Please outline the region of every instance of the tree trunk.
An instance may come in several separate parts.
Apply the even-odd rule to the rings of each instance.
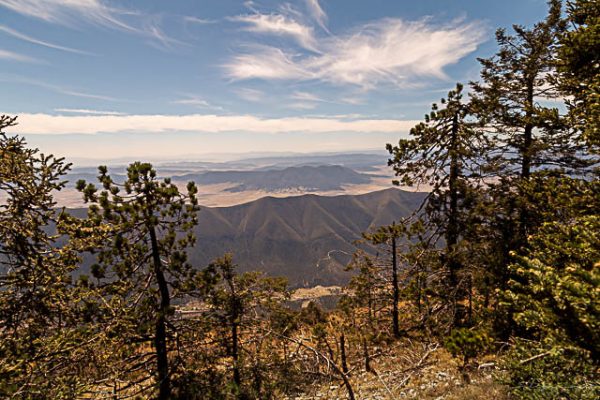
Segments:
[[[396,338],[400,338],[399,319],[399,294],[397,258],[397,249],[396,238],[395,233],[393,233],[392,240],[392,273],[393,295],[393,333]]]
[[[239,346],[238,329],[238,325],[236,321],[232,321],[231,329],[232,341],[232,351],[233,373],[233,379],[236,386],[241,390],[241,377],[239,367]]]
[[[231,350],[233,381],[237,388],[240,394],[238,398],[242,398],[241,391],[241,375],[239,365],[239,334],[238,330],[243,310],[242,300],[238,298],[233,271],[226,271],[224,274],[224,279],[226,282],[230,292],[229,303],[229,311],[228,320],[231,337]]]
[[[420,268],[417,268],[417,275],[416,279],[417,293],[416,303],[417,303],[418,312],[421,313],[422,309],[421,300],[421,275]]]
[[[448,185],[450,200],[448,219],[448,224],[445,237],[446,243],[446,254],[449,276],[448,282],[450,291],[454,293],[451,298],[454,313],[453,321],[456,326],[460,321],[460,316],[457,310],[457,305],[460,291],[458,287],[458,273],[460,265],[455,254],[459,236],[458,201],[459,194],[458,181],[459,177],[458,138],[459,129],[458,112],[455,112],[453,119],[451,133],[450,164],[450,168]]]
[[[157,359],[157,379],[159,386],[159,400],[169,400],[171,393],[171,389],[169,372],[168,355],[166,332],[166,317],[170,307],[170,298],[168,286],[163,273],[162,262],[160,258],[158,243],[154,226],[150,224],[148,225],[151,242],[152,252],[152,256],[154,267],[154,272],[160,295],[160,303],[157,318],[155,322],[155,332],[154,343]]]
[[[469,276],[468,281],[468,322],[470,326],[472,324],[473,314],[473,281],[472,276]]]
[[[533,139],[533,130],[534,126],[531,121],[533,110],[533,88],[534,82],[530,81],[527,85],[526,112],[526,123],[524,127],[523,140],[521,151],[522,161],[520,178],[524,180],[528,180],[531,174],[532,153]],[[527,233],[529,229],[529,214],[526,202],[521,206],[520,215],[519,244],[520,246],[524,245],[527,237]]]
[[[533,91],[534,83],[531,79],[527,84],[527,91],[525,103],[525,115],[526,119],[524,129],[523,138],[523,142],[521,150],[522,161],[521,170],[521,178],[528,179],[531,173],[532,152],[533,136],[533,129],[534,127],[531,121],[533,113]]]
[[[373,370],[370,363],[370,355],[369,353],[367,340],[363,335],[362,342],[364,359],[366,372],[373,372]]]
[[[346,355],[345,336],[343,332],[340,336],[340,352],[341,358],[342,370],[344,374],[348,374],[347,358]]]

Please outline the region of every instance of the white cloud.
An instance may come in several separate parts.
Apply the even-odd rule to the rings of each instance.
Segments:
[[[222,107],[216,106],[210,103],[206,100],[200,97],[193,95],[187,95],[185,98],[172,101],[171,104],[185,105],[194,107],[198,108],[218,110],[222,110]]]
[[[186,16],[182,18],[185,22],[197,24],[202,25],[212,24],[218,22],[215,20],[201,18],[193,16]]]
[[[20,14],[39,19],[52,23],[73,27],[79,25],[83,21],[107,28],[119,30],[143,36],[157,41],[166,47],[179,42],[167,36],[152,22],[153,18],[134,10],[123,9],[110,6],[103,0],[0,0],[0,5]]]
[[[136,30],[127,24],[119,19],[119,15],[125,12],[109,7],[99,0],[0,0],[1,5],[21,14],[44,20],[48,22],[66,25],[74,25],[78,19],[82,17],[97,24],[109,27],[115,27],[128,30]]]
[[[295,91],[290,97],[295,100],[301,101],[316,102],[328,102],[328,101],[318,96],[311,93],[299,91]]]
[[[340,100],[343,103],[353,105],[361,105],[365,104],[365,100],[363,98],[357,97],[345,97]]]
[[[256,14],[246,15],[230,18],[231,20],[247,24],[246,30],[251,32],[269,34],[289,36],[296,40],[301,46],[308,50],[317,51],[317,44],[314,35],[313,28],[300,23],[283,15],[277,14],[262,14],[258,13]]]
[[[3,32],[9,35],[24,41],[34,44],[57,50],[73,53],[79,54],[92,55],[92,53],[80,50],[51,43],[41,40],[32,37],[17,31],[9,27],[0,24],[0,32]]]
[[[58,108],[53,110],[56,112],[63,113],[75,114],[96,115],[126,115],[125,113],[113,111],[107,111],[87,109],[80,109],[62,108]]]
[[[308,102],[304,102],[300,101],[296,102],[286,105],[286,108],[300,110],[312,110],[316,108],[318,104]]]
[[[20,62],[35,63],[39,63],[40,61],[34,58],[24,55],[6,50],[4,50],[0,49],[0,60],[4,59],[5,60]]]
[[[71,96],[91,99],[109,101],[120,101],[120,99],[108,96],[89,93],[65,87],[55,85],[45,82],[23,77],[11,75],[0,75],[0,82],[18,83],[28,85],[37,86],[54,92]],[[1,49],[0,51],[0,59],[1,57]]]
[[[197,98],[192,98],[188,99],[184,99],[178,100],[172,102],[173,104],[188,105],[189,105],[202,108],[209,108],[210,104],[205,100]]]
[[[199,114],[183,115],[97,115],[74,116],[39,114],[20,114],[19,123],[13,130],[20,134],[30,134],[51,135],[72,133],[87,134],[127,132],[153,133],[181,131],[186,132],[207,132],[211,133],[224,132],[271,133],[301,132],[305,133],[355,132],[401,133],[407,131],[419,121],[379,119],[355,119],[349,120],[342,118],[303,118],[299,117],[279,118],[261,118],[249,115],[203,115]]]
[[[266,46],[255,46],[256,52],[253,54],[243,54],[235,56],[232,61],[224,66],[229,76],[236,80],[255,79],[310,79],[312,73],[306,70],[288,55],[283,51],[277,48]]]
[[[165,33],[157,24],[151,23],[145,23],[143,29],[137,32],[151,39],[149,43],[155,47],[159,49],[172,49],[176,46],[181,45],[186,45],[188,44],[178,40],[172,38]]]
[[[256,89],[246,88],[239,88],[234,91],[237,95],[237,96],[247,101],[254,102],[258,102],[262,101],[265,97],[265,93],[261,91]]]
[[[318,0],[306,0],[308,9],[312,16],[319,25],[322,28],[327,31],[327,27],[326,26],[328,18],[327,14],[323,10]]]
[[[350,113],[352,114],[311,114],[305,115],[306,117],[313,118],[331,118],[347,120],[370,119],[372,119],[376,116],[372,115],[354,113]]]
[[[475,50],[484,39],[484,30],[480,24],[461,21],[454,21],[444,26],[436,26],[428,19],[412,22],[394,18],[386,18],[362,26],[348,34],[317,39],[319,54],[292,54],[281,48],[266,46],[248,47],[254,51],[235,56],[231,62],[225,65],[226,73],[235,80],[254,79],[319,80],[339,85],[351,84],[366,89],[371,89],[381,84],[392,84],[396,86],[414,85],[416,80],[428,77],[445,78],[444,68],[454,63]]]

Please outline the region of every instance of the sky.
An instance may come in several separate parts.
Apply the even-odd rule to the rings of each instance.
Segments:
[[[478,57],[490,57],[496,50],[494,30],[518,24],[529,26],[545,17],[546,3],[542,0],[296,0],[285,1],[253,0],[0,0],[0,114],[19,115],[19,124],[7,132],[24,135],[29,143],[42,151],[74,159],[207,159],[232,157],[240,153],[365,151],[379,149],[405,135],[436,102],[458,83],[478,79]]]

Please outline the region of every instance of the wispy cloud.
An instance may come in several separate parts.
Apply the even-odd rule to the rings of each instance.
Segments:
[[[318,103],[342,104],[359,105],[364,104],[364,99],[356,97],[345,97],[337,98],[334,100],[321,97],[313,93],[302,91],[295,91],[288,97],[291,99],[296,101],[287,106],[288,108],[303,109],[312,109],[316,108]]]
[[[185,22],[202,25],[213,24],[217,22],[216,20],[210,19],[201,18],[193,16],[185,16],[186,17],[183,17],[184,22]]]
[[[89,93],[75,89],[56,85],[24,77],[11,75],[0,75],[0,82],[16,83],[35,86],[49,90],[57,93],[76,97],[108,101],[121,101],[123,100],[108,96]]]
[[[125,22],[121,20],[120,16],[131,13],[124,10],[120,10],[109,6],[99,0],[0,0],[0,5],[8,8],[15,12],[28,16],[44,20],[48,22],[66,25],[76,25],[81,17],[91,22],[108,27],[135,31],[136,29]]]
[[[0,32],[3,32],[11,36],[24,41],[34,44],[53,49],[77,54],[88,55],[93,55],[93,53],[59,45],[44,41],[30,36],[3,25],[0,25]]]
[[[363,98],[359,97],[344,97],[339,100],[343,103],[353,105],[361,105],[365,104],[365,100]]]
[[[285,107],[290,109],[303,110],[312,110],[316,108],[317,104],[316,103],[297,101],[299,102],[294,102],[286,105]]]
[[[68,89],[50,85],[45,87],[60,93],[76,97],[86,98],[90,99],[110,101],[120,101],[113,97],[88,93],[75,90]]]
[[[167,36],[155,23],[155,17],[149,16],[135,10],[113,7],[103,0],[0,0],[0,5],[22,15],[43,20],[47,22],[73,27],[80,25],[82,21],[106,28],[119,30],[143,36],[156,41],[166,47],[180,42]]]
[[[295,117],[270,119],[247,115],[203,115],[199,114],[185,115],[92,115],[72,116],[41,114],[20,114],[19,123],[15,128],[16,133],[50,135],[74,133],[85,134],[132,132],[154,133],[179,131],[184,132],[207,132],[211,133],[226,132],[271,133],[301,132],[309,133],[349,132],[367,133],[371,132],[386,133],[401,133],[406,132],[419,121],[405,120],[373,119],[362,119],[350,120],[342,118],[303,118]]]
[[[395,18],[385,18],[359,27],[343,35],[316,38],[318,54],[299,54],[280,47],[266,46],[251,46],[245,47],[250,50],[236,56],[224,66],[227,75],[235,80],[256,79],[303,80],[319,80],[338,85],[355,85],[365,89],[371,89],[381,84],[391,84],[398,86],[414,85],[415,81],[425,77],[446,78],[444,68],[455,63],[468,54],[476,50],[477,46],[484,41],[484,29],[480,23],[459,20],[443,25],[434,24],[430,18],[417,21],[407,21]],[[278,32],[270,31],[273,35]]]
[[[106,115],[113,116],[122,115],[126,115],[125,113],[113,111],[107,111],[87,109],[80,109],[62,108],[58,108],[53,111],[60,113],[74,114],[95,115]]]
[[[314,94],[306,92],[300,91],[295,91],[290,97],[295,100],[301,101],[316,102],[328,102],[328,101]]]
[[[153,46],[159,49],[164,50],[171,50],[179,46],[185,45],[187,46],[188,44],[181,41],[173,38],[166,34],[157,24],[153,23],[145,23],[144,28],[142,34],[150,39],[149,43]]]
[[[35,63],[39,63],[40,61],[34,58],[24,55],[6,50],[4,50],[0,49],[0,59],[19,62]]]
[[[265,93],[262,91],[256,89],[246,88],[239,88],[234,91],[237,96],[247,101],[254,102],[258,102],[262,101],[265,97]]]
[[[192,95],[185,95],[185,97],[177,100],[171,101],[172,104],[191,106],[197,108],[217,110],[222,110],[223,108],[219,106],[214,105],[210,103],[206,100],[198,96]]]
[[[268,46],[252,46],[255,51],[251,53],[237,55],[229,63],[224,66],[229,76],[235,80],[258,79],[311,79],[315,74],[305,69],[303,65],[299,64],[291,55],[286,54],[283,50]]]
[[[328,19],[327,15],[322,8],[318,0],[306,0],[307,6],[311,15],[321,28],[328,31],[326,26]]]
[[[257,33],[270,34],[288,36],[292,38],[305,49],[318,53],[316,40],[314,36],[313,28],[300,23],[284,15],[278,14],[262,14],[258,13],[256,14],[239,16],[230,18],[230,20],[240,22],[248,25],[245,30]]]

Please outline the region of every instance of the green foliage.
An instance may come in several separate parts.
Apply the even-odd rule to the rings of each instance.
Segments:
[[[596,161],[586,151],[580,140],[580,133],[569,125],[569,119],[562,115],[558,107],[546,107],[548,98],[558,99],[564,94],[557,82],[557,52],[567,26],[561,15],[561,1],[551,0],[547,17],[530,28],[514,26],[512,35],[501,29],[497,31],[498,52],[490,59],[482,59],[481,81],[472,83],[473,92],[472,107],[488,134],[490,147],[485,166],[488,185],[475,212],[479,221],[474,235],[481,244],[476,252],[486,272],[479,281],[480,288],[485,294],[486,302],[494,305],[495,331],[503,340],[507,339],[514,327],[510,308],[500,307],[494,289],[506,290],[512,273],[508,266],[512,261],[512,254],[521,254],[527,247],[528,237],[536,232],[545,221],[552,220],[560,211],[553,208],[559,198],[574,195],[567,192],[560,194],[552,184],[569,177],[585,175]]]
[[[103,330],[112,341],[117,365],[125,361],[125,365],[115,368],[110,361],[100,366],[110,378],[126,382],[144,382],[139,385],[151,394],[158,387],[160,400],[168,398],[171,391],[170,376],[177,376],[177,366],[184,365],[181,359],[174,361],[168,355],[172,352],[179,357],[188,350],[182,347],[184,341],[177,335],[187,323],[175,317],[172,301],[200,294],[208,282],[187,261],[186,249],[194,243],[193,229],[197,222],[197,187],[191,182],[185,195],[168,179],[158,180],[156,172],[150,164],[137,162],[127,168],[127,178],[123,184],[114,183],[106,167],[99,167],[100,188],[84,181],[77,182],[77,188],[83,193],[85,201],[90,203],[87,221],[71,220],[73,235],[80,238],[81,249],[93,252],[98,262],[91,269],[93,280],[83,276],[80,283],[99,292],[95,300],[97,328]],[[142,350],[144,345],[151,345],[154,350],[151,358]],[[148,374],[145,381],[139,371],[141,365]],[[150,384],[153,377],[156,383]]]
[[[559,82],[562,91],[573,98],[568,100],[572,126],[582,131],[588,144],[597,148],[600,144],[600,6],[596,0],[576,0],[567,2],[568,20],[570,29],[561,37],[561,44],[558,51],[558,69],[560,73]]]
[[[462,367],[465,368],[470,360],[476,357],[481,353],[488,348],[491,343],[491,338],[485,330],[478,329],[456,328],[445,338],[445,346],[454,357],[460,357],[463,363]]]
[[[543,342],[523,339],[514,339],[511,344],[511,349],[509,355],[503,359],[501,367],[508,372],[508,376],[501,376],[500,381],[508,386],[512,395],[517,399],[538,400],[572,399],[591,400],[597,399],[600,395],[600,389],[598,385],[598,365],[590,360],[589,354],[581,351],[579,347],[563,342],[557,342],[550,338],[546,338]]]
[[[584,216],[567,221],[547,223],[531,240],[531,249],[526,256],[520,256],[512,267],[515,277],[505,295],[505,300],[514,310],[514,320],[522,331],[522,339],[517,339],[509,356],[510,383],[515,393],[521,398],[597,398],[600,390],[597,385],[600,356],[600,249],[600,217],[596,215]]]
[[[448,93],[447,98],[441,100],[441,108],[435,103],[425,120],[411,130],[411,139],[402,139],[397,146],[386,145],[392,157],[388,163],[400,179],[393,183],[414,186],[427,185],[431,191],[422,207],[423,211],[418,217],[403,233],[407,236],[419,235],[419,245],[415,247],[412,255],[413,263],[422,265],[426,259],[434,262],[420,269],[419,273],[427,272],[431,275],[442,275],[443,279],[437,279],[438,293],[445,304],[443,308],[453,325],[464,323],[465,317],[460,309],[460,300],[464,299],[470,290],[469,262],[463,251],[469,248],[466,242],[468,234],[475,224],[472,212],[478,200],[478,194],[483,178],[481,164],[488,147],[487,140],[477,121],[473,117],[470,103],[463,102],[462,85],[457,83],[456,88]],[[425,253],[438,253],[442,245],[444,249],[436,260],[432,257],[424,256]]]
[[[286,385],[286,380],[278,374],[288,370],[284,354],[278,354],[269,347],[279,342],[281,337],[291,333],[294,325],[283,308],[283,304],[289,297],[286,279],[266,277],[257,272],[238,274],[231,255],[225,255],[209,265],[206,272],[213,277],[214,284],[207,295],[206,302],[209,309],[205,317],[218,337],[218,349],[213,355],[215,362],[225,360],[230,376],[221,377],[222,386],[215,388],[228,398],[245,399],[263,398],[270,399],[280,384]]]
[[[447,98],[441,99],[441,106],[433,103],[431,112],[425,115],[425,120],[411,129],[411,139],[401,139],[396,147],[387,143],[386,148],[392,156],[388,163],[393,169],[399,179],[394,183],[409,186],[427,185],[431,187],[434,192],[446,188],[449,183],[451,163],[460,170],[457,179],[464,180],[473,177],[478,177],[477,166],[472,164],[473,160],[479,158],[484,150],[485,139],[476,128],[474,124],[468,121],[470,113],[469,105],[463,102],[463,84],[457,84],[456,88],[449,92]]]
[[[350,310],[356,308],[366,308],[367,312],[367,319],[366,324],[372,327],[375,322],[378,318],[378,311],[385,307],[388,302],[389,296],[387,286],[385,270],[374,261],[371,257],[358,250],[353,256],[352,262],[348,265],[347,270],[356,271],[347,286],[350,293],[340,300],[338,307]]]
[[[585,164],[577,155],[577,150],[575,132],[568,129],[557,107],[546,107],[542,105],[544,100],[562,96],[555,83],[555,59],[559,41],[565,29],[565,22],[561,17],[561,1],[551,0],[549,4],[549,13],[545,20],[536,24],[530,29],[517,25],[513,26],[514,34],[510,35],[503,29],[499,29],[495,35],[500,49],[491,59],[478,59],[482,65],[481,82],[472,82],[471,86],[474,92],[473,109],[493,136],[490,162],[492,167],[504,175],[526,178],[535,170],[542,166],[549,167],[578,167]]]
[[[2,129],[16,125],[16,118],[1,115],[0,120],[0,398],[48,399],[73,398],[85,388],[85,379],[76,373],[78,367],[85,367],[88,355],[86,347],[81,345],[86,331],[86,326],[77,307],[71,307],[84,299],[86,291],[71,285],[71,274],[77,267],[79,260],[75,251],[67,244],[59,248],[59,236],[48,233],[47,226],[58,221],[53,192],[62,189],[65,184],[63,179],[70,166],[63,159],[41,154],[38,150],[29,148],[23,138],[7,136]]]

